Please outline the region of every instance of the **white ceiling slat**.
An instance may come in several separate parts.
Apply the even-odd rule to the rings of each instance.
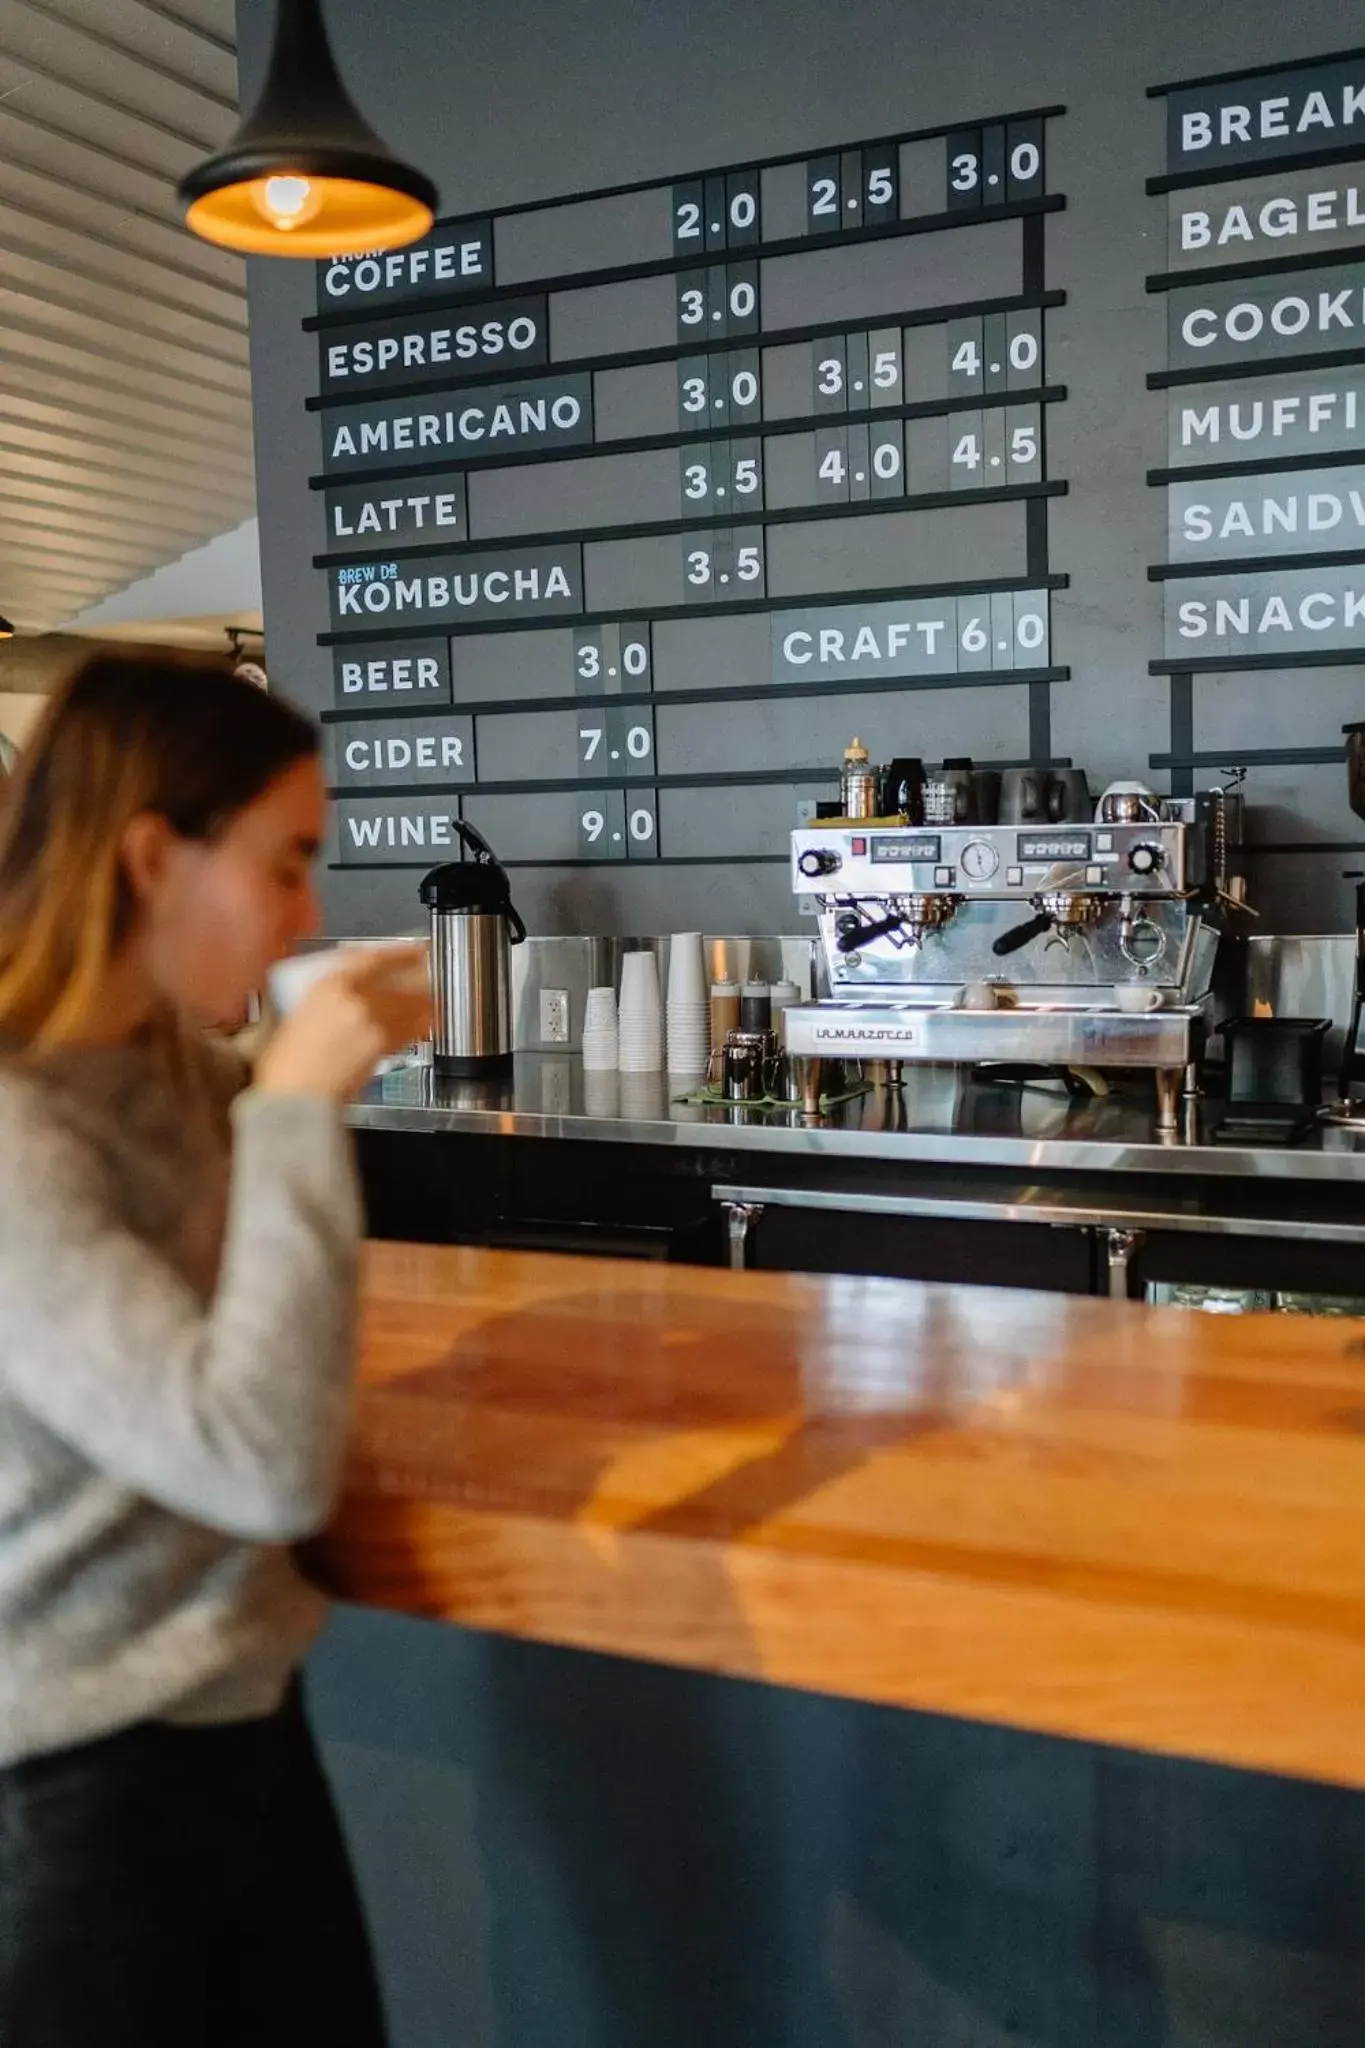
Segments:
[[[159,170],[172,185],[202,154],[196,147],[147,124],[134,113],[95,101],[73,86],[43,76],[11,60],[0,47],[0,97],[21,101],[26,111],[55,127],[85,135],[99,146],[148,168]]]
[[[211,361],[249,373],[248,335],[208,324],[184,312],[169,313],[149,307],[141,294],[104,283],[92,282],[71,272],[11,251],[0,234],[0,274],[21,287],[23,297],[61,315],[63,323],[98,321],[107,332],[144,337],[162,347],[169,339],[191,352],[196,360]]]
[[[59,142],[35,129],[16,140],[6,132],[2,164],[9,177],[24,176],[40,185],[50,206],[72,205],[74,211],[85,212],[93,198],[117,217],[155,224],[174,236],[182,232],[178,212],[167,184],[149,173],[124,171],[107,158],[83,167],[77,147]],[[8,102],[0,102],[0,128],[14,126],[2,119]]]
[[[238,257],[191,237],[180,218],[174,186],[196,160],[222,146],[236,125],[235,0],[0,0],[0,610],[26,632],[56,627],[251,518],[255,503],[245,265]]]
[[[0,199],[0,248],[42,262],[59,262],[63,273],[102,285],[133,290],[140,301],[192,315],[206,323],[242,335],[248,330],[245,291],[205,279],[192,279],[172,263],[143,254],[131,254],[86,230],[44,218]]]
[[[61,555],[81,555],[87,559],[156,569],[206,541],[213,541],[221,507],[208,508],[165,529],[154,526],[127,526],[122,543],[108,540],[108,522],[96,530],[55,506],[6,501],[0,499],[0,551],[8,563],[23,552],[44,559],[56,559]]]
[[[36,434],[14,421],[0,421],[0,476],[7,484],[23,477],[85,491],[102,501],[121,488],[161,506],[188,508],[215,500],[221,491],[252,496],[254,485],[250,469],[195,466],[193,473],[149,458],[138,446],[95,451],[89,440],[80,450],[49,435]]]
[[[111,536],[163,544],[192,526],[211,528],[225,506],[235,510],[245,498],[250,506],[250,494],[235,484],[206,489],[200,500],[150,504],[138,497],[136,479],[121,488],[114,484],[104,491],[85,490],[61,481],[8,472],[0,484],[0,514],[14,517],[19,523],[46,523],[55,531],[82,530],[89,539]]]
[[[205,154],[220,146],[236,125],[233,113],[204,99],[192,85],[180,86],[154,75],[133,56],[121,56],[91,41],[75,23],[52,20],[28,11],[21,3],[0,11],[0,48],[10,60],[34,76],[68,88],[112,112],[133,117],[147,127]]]
[[[231,0],[224,0],[224,4],[214,5],[211,0],[196,11],[193,6],[175,6],[168,0],[130,0],[130,4],[148,14],[156,16],[199,37],[203,42],[235,58],[235,25],[232,18]]]
[[[113,594],[114,590],[123,587],[106,579],[87,577],[57,577],[20,570],[15,577],[16,602],[44,606],[53,618],[66,618],[100,597]]]
[[[241,259],[199,240],[174,222],[155,219],[108,197],[106,192],[93,186],[86,191],[72,183],[61,185],[15,161],[0,158],[0,200],[32,211],[37,218],[51,220],[53,224],[82,227],[101,239],[134,255],[148,255],[187,273],[192,279],[240,286],[244,275]]]
[[[119,555],[98,551],[92,553],[74,544],[60,546],[53,542],[46,548],[13,540],[8,530],[0,523],[0,544],[8,560],[21,569],[27,561],[37,566],[69,569],[73,575],[116,580],[122,585],[138,580],[158,564],[156,552],[147,550]]]
[[[49,335],[35,334],[7,314],[5,324],[5,370],[28,361],[108,392],[150,396],[169,411],[220,420],[238,418],[242,392],[210,385],[200,378],[182,381],[160,375],[155,365],[131,365],[100,348],[97,340],[87,347],[60,343]]]
[[[25,403],[35,401],[64,409],[77,418],[89,417],[104,425],[120,425],[132,420],[142,426],[157,445],[164,445],[183,460],[191,461],[199,451],[242,454],[250,445],[250,420],[220,422],[177,412],[126,393],[94,392],[87,381],[50,374],[39,366],[0,360],[0,420],[11,401]]]
[[[0,136],[5,164],[43,181],[54,199],[65,193],[83,201],[93,187],[109,205],[178,231],[182,224],[171,181],[163,170],[103,145],[93,137],[75,135],[26,104],[19,93],[0,101]]]
[[[251,488],[255,477],[252,446],[219,445],[210,449],[205,443],[176,436],[164,445],[128,419],[92,424],[89,416],[77,418],[61,407],[11,393],[7,400],[0,399],[0,443],[13,455],[31,454],[57,463],[86,466],[95,473],[108,468],[124,474],[144,473],[165,489],[178,484],[191,491],[197,484],[197,463],[211,459],[217,473]],[[185,455],[189,445],[196,462],[187,469]]]
[[[0,102],[0,116],[5,124],[50,139],[62,153],[61,161],[64,166],[79,164],[82,154],[92,155],[138,178],[159,182],[163,212],[171,210],[165,202],[167,170],[141,154],[130,153],[122,144],[90,132],[88,122],[81,133],[70,123],[56,118],[38,104],[32,79],[14,88]],[[12,143],[11,150],[21,145]]]
[[[54,344],[97,357],[101,362],[143,372],[151,368],[155,380],[174,385],[178,390],[209,393],[216,399],[250,397],[250,363],[240,354],[235,360],[197,349],[191,344],[141,327],[127,335],[98,316],[92,318],[12,285],[0,285],[0,308],[3,312],[6,346],[25,347],[16,337],[29,337],[45,347]],[[157,345],[149,363],[148,351],[139,345],[139,334]]]
[[[225,505],[236,511],[241,494],[225,490],[197,506],[138,512],[136,499],[125,501],[115,493],[107,496],[104,526],[91,533],[86,520],[92,500],[37,480],[6,480],[0,488],[0,529],[8,517],[18,526],[38,526],[55,535],[83,528],[83,538],[94,542],[102,535],[123,537],[160,548],[174,543],[190,531],[211,533]]]
[[[167,59],[167,36],[152,34],[135,35],[133,48],[126,36],[109,33],[112,28],[127,27],[127,16],[120,16],[113,0],[94,0],[94,12],[90,0],[67,0],[58,8],[48,0],[9,0],[77,38],[122,60],[132,59],[141,70],[180,90],[187,90],[232,117],[236,108],[235,75],[228,76],[224,84],[212,82],[203,74],[214,69],[202,50],[196,52],[181,66]],[[220,80],[223,67],[217,67]]]
[[[146,505],[113,491],[99,497],[40,479],[7,477],[0,485],[0,518],[13,506],[16,518],[30,522],[44,518],[53,532],[68,530],[68,522],[87,524],[92,509],[102,503],[105,508],[105,535],[164,544],[192,528],[212,529],[223,507],[236,513],[244,495],[240,488],[222,487],[197,504],[160,507]]]

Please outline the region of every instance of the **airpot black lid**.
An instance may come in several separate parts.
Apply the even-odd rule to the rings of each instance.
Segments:
[[[443,910],[498,913],[508,911],[511,902],[509,878],[485,839],[466,820],[453,820],[454,827],[472,858],[440,865],[427,873],[420,884],[419,897],[423,905]]]

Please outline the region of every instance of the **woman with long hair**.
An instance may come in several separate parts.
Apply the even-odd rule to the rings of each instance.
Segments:
[[[285,704],[207,664],[97,656],[75,674],[45,712],[0,799],[0,2044],[24,2048],[381,2048],[383,2031],[363,1924],[338,1827],[300,1705],[297,1672],[326,1608],[295,1568],[290,1546],[324,1523],[337,1490],[352,1393],[358,1194],[340,1106],[382,1054],[425,1032],[428,998],[411,949],[375,948],[316,984],[267,1045],[252,1075],[204,1029],[238,1024],[270,965],[319,925],[311,871],[323,840],[325,803],[316,727]]]

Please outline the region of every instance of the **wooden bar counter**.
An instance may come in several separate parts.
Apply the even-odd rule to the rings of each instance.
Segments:
[[[873,1280],[765,1274],[374,1243],[365,1256],[361,1402],[343,1509],[314,1556],[322,1580],[346,1599],[529,1639],[1010,1727],[1365,1788],[1365,1338],[1351,1321],[1216,1317],[1069,1297]]]

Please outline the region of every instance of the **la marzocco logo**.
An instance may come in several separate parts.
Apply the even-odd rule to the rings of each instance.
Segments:
[[[824,1027],[816,1026],[814,1035],[818,1040],[831,1041],[855,1039],[860,1042],[885,1042],[916,1043],[920,1035],[915,1027]]]

